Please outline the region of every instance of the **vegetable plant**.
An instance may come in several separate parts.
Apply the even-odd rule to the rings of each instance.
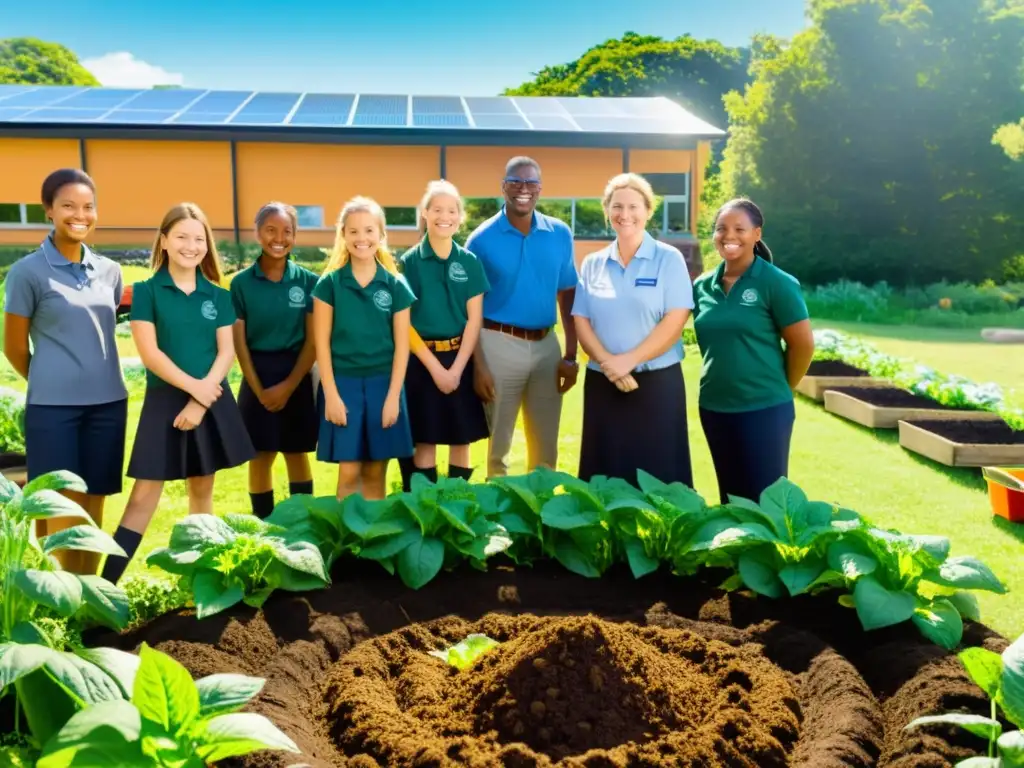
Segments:
[[[325,587],[330,580],[318,545],[307,541],[288,541],[285,529],[249,515],[228,514],[222,518],[214,515],[191,515],[174,525],[168,547],[155,550],[146,561],[182,578],[182,586],[191,593],[200,619],[216,614],[241,602],[259,608],[274,590],[305,591]]]
[[[24,433],[25,399],[23,393],[4,387],[0,387],[0,453],[21,453],[25,452]]]
[[[980,647],[968,648],[958,654],[969,676],[990,698],[990,716],[986,717],[971,714],[951,713],[917,718],[905,727],[908,729],[937,724],[955,725],[987,740],[987,756],[970,758],[956,764],[961,768],[1024,768],[1024,731],[1018,730],[1004,733],[1002,724],[997,718],[997,706],[1002,710],[1006,718],[1020,729],[1024,727],[1024,634],[1000,654]]]
[[[129,700],[108,701],[88,707],[77,713],[44,746],[36,768],[66,768],[70,766],[159,766],[169,768],[201,768],[214,762],[266,749],[300,752],[295,743],[266,718],[258,714],[237,712],[265,685],[263,679],[231,674],[215,674],[194,682],[183,665],[143,643],[135,667],[123,669],[120,684],[132,693]]]
[[[481,655],[500,644],[484,634],[473,633],[458,643],[446,649],[439,651],[428,651],[429,655],[439,658],[460,671],[470,667]]]
[[[36,478],[22,489],[0,476],[0,697],[13,692],[17,699],[16,730],[20,732],[22,716],[35,743],[48,739],[79,709],[90,704],[123,698],[124,692],[111,676],[110,669],[124,663],[124,654],[108,649],[68,649],[60,623],[46,620],[45,611],[63,618],[75,617],[121,630],[129,616],[128,599],[122,590],[98,576],[73,574],[62,570],[52,553],[64,548],[125,556],[124,551],[92,521],[83,509],[58,491],[86,491],[82,480],[69,472],[53,472]],[[78,524],[41,539],[35,535],[36,519],[74,518]]]

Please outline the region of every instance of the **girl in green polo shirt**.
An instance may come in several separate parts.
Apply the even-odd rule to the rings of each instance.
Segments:
[[[722,261],[718,268],[694,281],[694,328],[704,364],[700,383],[699,414],[715,467],[722,503],[732,494],[756,501],[764,489],[788,473],[788,460],[795,413],[793,391],[810,366],[814,345],[808,312],[797,280],[774,265],[770,251],[761,239],[763,218],[757,206],[747,199],[736,199],[725,204],[716,214],[713,239]]]
[[[215,243],[205,215],[195,204],[181,203],[170,210],[161,222],[151,257],[152,277],[133,286],[131,318],[132,335],[147,372],[147,385],[127,474],[135,479],[125,511],[114,537],[129,557],[108,556],[102,576],[114,583],[120,578],[136,550],[159,502],[165,481],[186,479],[190,514],[212,514],[215,472],[244,464],[256,455],[226,377],[235,359],[232,332],[235,317],[229,292],[221,287],[222,272]]]
[[[453,184],[443,180],[430,182],[419,207],[427,231],[422,240],[402,255],[400,269],[418,299],[411,309],[411,326],[421,341],[413,345],[406,385],[415,455],[403,465],[403,486],[410,490],[412,473],[420,473],[433,482],[437,482],[436,449],[438,445],[449,446],[448,476],[470,479],[474,470],[470,467],[470,444],[490,436],[483,404],[473,389],[473,354],[481,331],[483,295],[490,287],[479,259],[454,241],[453,237],[463,223],[465,216],[461,195]]]
[[[339,463],[337,498],[360,492],[367,499],[383,499],[386,492],[386,470],[389,459],[410,457],[414,453],[403,388],[409,355],[410,307],[416,298],[400,274],[386,244],[386,224],[382,208],[370,198],[358,197],[345,204],[338,219],[335,242],[329,262],[314,289],[313,334],[321,381],[318,397],[320,420],[317,455],[320,461]]]
[[[262,249],[259,259],[233,277],[229,288],[237,318],[234,333],[235,350],[244,376],[237,401],[249,434],[258,455],[249,465],[249,491],[254,515],[265,519],[274,509],[272,468],[278,452],[284,455],[291,494],[313,494],[313,482],[308,454],[316,449],[319,422],[314,398],[311,371],[315,358],[312,331],[312,292],[318,276],[290,259],[298,224],[295,208],[276,201],[263,206],[256,215],[256,235]]]

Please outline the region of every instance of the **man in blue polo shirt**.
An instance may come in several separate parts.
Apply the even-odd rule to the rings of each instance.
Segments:
[[[572,232],[564,222],[535,211],[541,188],[540,164],[528,157],[514,157],[508,162],[501,186],[505,202],[501,211],[478,227],[467,240],[465,247],[480,259],[491,287],[483,299],[483,328],[474,356],[474,387],[485,404],[491,434],[488,449],[487,477],[505,476],[509,469],[508,460],[519,410],[523,408],[529,471],[538,466],[556,467],[562,395],[577,382],[576,333],[571,314],[577,281]],[[563,357],[555,332],[556,304],[559,308],[567,346]]]

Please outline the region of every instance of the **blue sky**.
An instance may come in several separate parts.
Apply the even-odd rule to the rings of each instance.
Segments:
[[[745,44],[756,31],[791,36],[804,27],[804,0],[524,0],[514,3],[479,0],[450,0],[430,3],[414,0],[309,0],[302,2],[255,0],[182,0],[153,7],[139,0],[94,0],[78,7],[42,7],[30,2],[10,3],[0,18],[0,37],[29,36],[62,43],[73,50],[105,85],[151,85],[159,81],[217,89],[491,95],[529,79],[541,66],[571,61],[596,42],[621,36],[626,30],[672,38],[686,33],[732,45]]]

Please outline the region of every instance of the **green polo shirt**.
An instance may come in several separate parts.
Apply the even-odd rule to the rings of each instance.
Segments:
[[[147,280],[133,284],[131,319],[155,323],[158,347],[185,373],[197,379],[205,378],[218,355],[217,330],[222,327],[232,325],[236,319],[229,292],[211,282],[197,270],[196,275],[196,289],[190,294],[185,294],[176,286],[165,266]],[[147,386],[167,386],[166,382],[147,370]]]
[[[410,307],[417,299],[403,277],[394,275],[378,264],[375,276],[366,287],[361,287],[354,277],[350,263],[321,277],[313,290],[313,296],[334,308],[331,342],[332,363],[335,376],[363,377],[391,373],[394,351],[393,315]]]
[[[301,349],[306,337],[306,315],[312,312],[312,292],[319,278],[315,273],[297,264],[288,257],[280,282],[268,278],[257,261],[234,276],[229,287],[236,316],[245,322],[246,344],[250,350],[259,352],[294,351]]]
[[[482,266],[476,256],[454,242],[448,257],[443,260],[435,254],[428,240],[425,236],[420,242],[402,254],[399,266],[417,299],[411,310],[411,324],[424,340],[450,339],[462,335],[468,319],[467,301],[488,291],[490,287]]]
[[[759,256],[726,294],[722,286],[724,262],[715,270],[698,278],[694,284],[694,324],[697,341],[703,358],[699,400],[700,407],[717,412],[742,412],[771,407],[792,400],[793,394],[787,380],[781,329],[808,318],[808,311],[797,280]]]

